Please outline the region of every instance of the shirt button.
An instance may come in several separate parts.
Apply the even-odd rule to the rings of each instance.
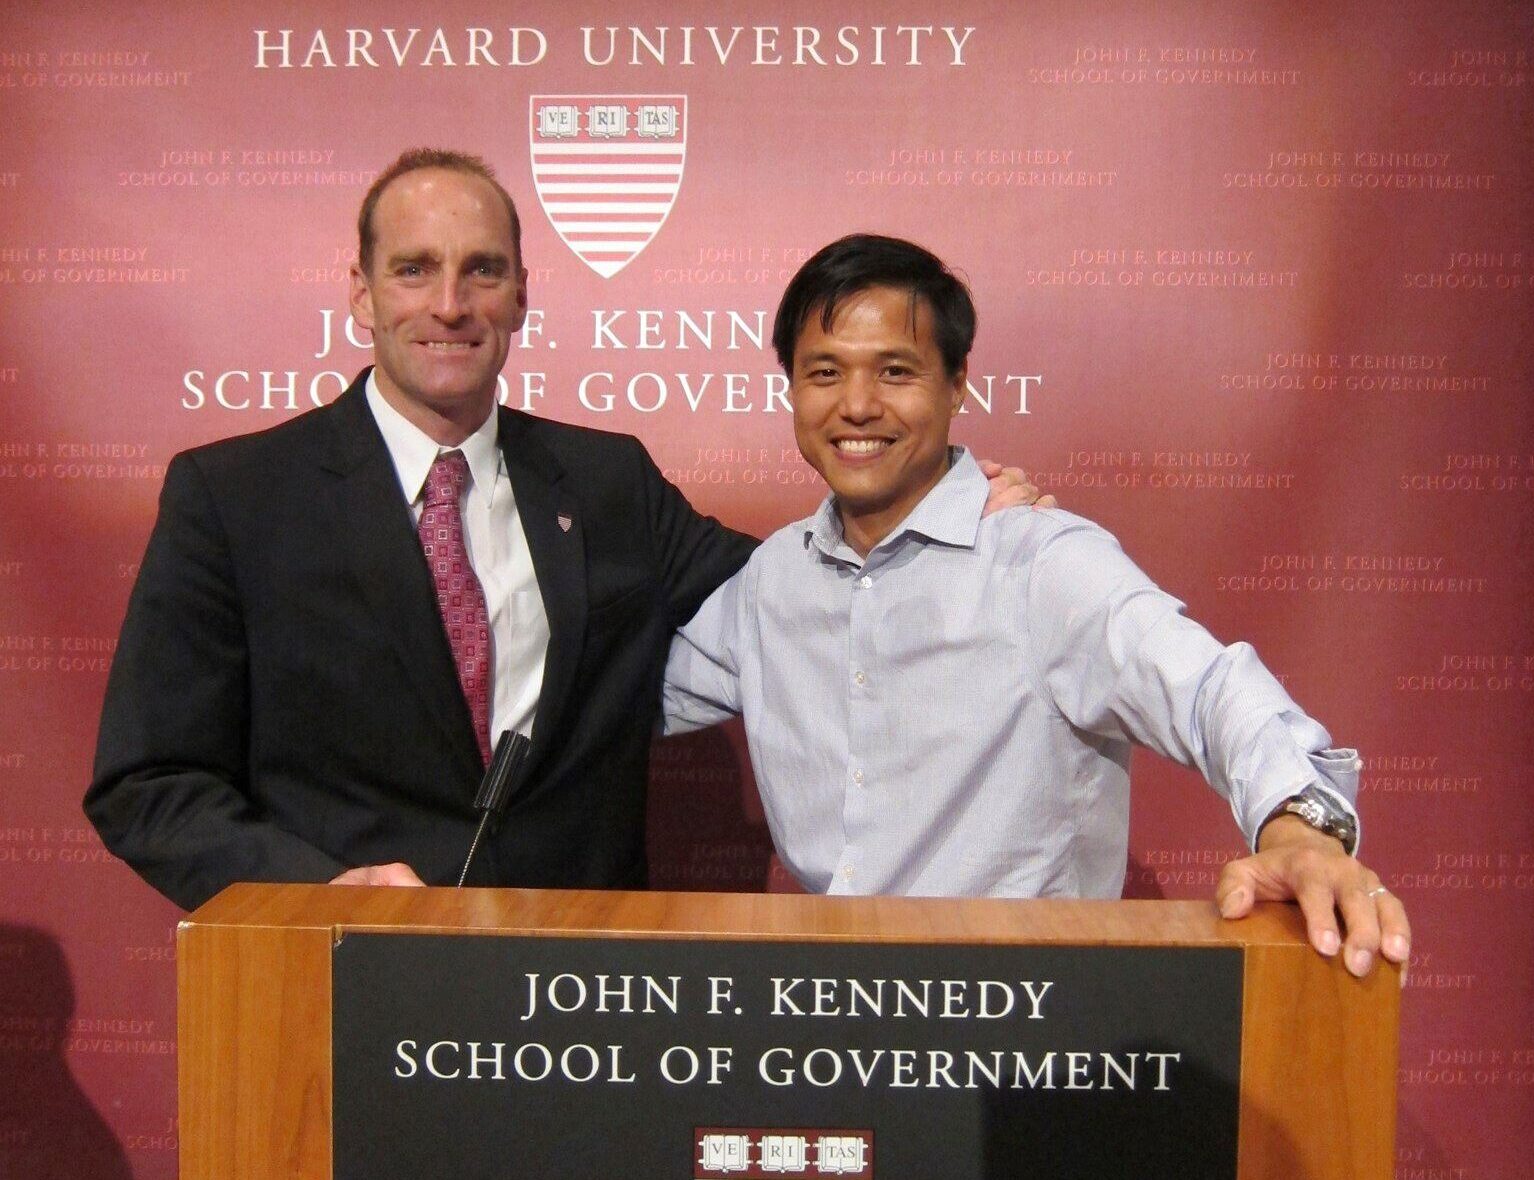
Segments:
[[[858,769],[853,771],[852,777],[854,782],[858,784],[862,784],[864,780],[864,772],[860,769]]]
[[[857,685],[864,685],[866,682],[866,675],[861,671],[857,671],[854,676],[854,680]]]
[[[858,585],[862,588],[867,589],[872,587],[873,581],[871,577],[866,574],[859,578]]]
[[[854,870],[852,866],[845,866],[842,871],[844,878],[848,880],[852,879],[854,875]]]

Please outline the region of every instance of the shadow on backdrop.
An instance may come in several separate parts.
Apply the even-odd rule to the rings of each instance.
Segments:
[[[75,997],[68,965],[56,940],[36,928],[0,925],[0,1102],[0,1177],[34,1180],[131,1180],[132,1173],[124,1150],[74,1080],[63,1054]]]
[[[742,725],[738,720],[692,733],[664,739],[654,744],[649,771],[648,844],[651,889],[716,892],[759,892],[770,888],[769,865],[773,850],[751,768]]]

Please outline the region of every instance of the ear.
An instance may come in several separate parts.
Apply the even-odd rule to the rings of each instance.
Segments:
[[[959,367],[952,379],[952,390],[951,415],[957,415],[961,407],[967,392],[967,361]]]
[[[352,317],[359,326],[372,331],[374,324],[371,291],[367,278],[357,263],[352,263],[349,274],[349,299]]]
[[[525,267],[518,267],[517,276],[516,303],[517,309],[512,331],[516,332],[521,330],[525,322],[528,308],[528,289],[527,285],[528,273]]]

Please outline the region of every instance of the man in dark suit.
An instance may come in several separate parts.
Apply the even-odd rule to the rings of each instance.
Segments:
[[[505,821],[476,857],[471,883],[563,887],[644,885],[644,778],[670,633],[748,556],[755,542],[695,513],[634,439],[534,418],[496,406],[496,379],[526,312],[526,279],[512,199],[476,158],[424,150],[404,155],[370,189],[359,219],[360,257],[352,278],[352,314],[374,337],[376,364],[333,404],[266,431],[179,454],[168,468],[158,519],[132,595],[106,697],[86,810],[108,846],[174,902],[192,908],[233,880],[447,883],[455,880],[477,822],[472,805],[488,737],[505,728],[531,729],[532,748]],[[483,588],[479,633],[493,635],[494,667],[468,672],[438,605],[460,601],[430,569],[418,532],[440,460],[466,468],[458,543]]]

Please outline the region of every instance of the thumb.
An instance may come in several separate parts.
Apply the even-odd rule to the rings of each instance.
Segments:
[[[1244,917],[1251,912],[1255,901],[1256,890],[1252,872],[1247,866],[1238,862],[1231,862],[1225,869],[1217,885],[1216,899],[1222,918],[1237,919]]]

